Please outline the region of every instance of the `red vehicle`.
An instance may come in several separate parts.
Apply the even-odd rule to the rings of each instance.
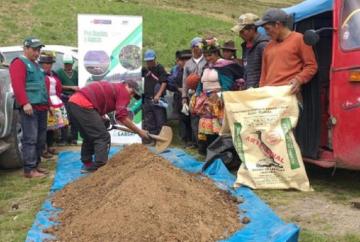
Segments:
[[[317,164],[323,167],[336,167],[360,170],[360,0],[308,0],[289,8],[283,9],[289,14],[293,16],[294,30],[304,33],[304,41],[313,46],[319,65],[319,71],[312,81],[305,85],[302,91],[304,102],[304,108],[300,118],[296,134],[305,161]]]

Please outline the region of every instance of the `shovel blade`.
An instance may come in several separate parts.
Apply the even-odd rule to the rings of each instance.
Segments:
[[[155,136],[153,135],[150,136],[156,140],[155,149],[157,153],[160,153],[166,150],[172,142],[173,134],[171,127],[167,126],[163,126],[159,134]]]

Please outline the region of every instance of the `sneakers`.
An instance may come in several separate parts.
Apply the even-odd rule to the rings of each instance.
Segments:
[[[83,162],[82,161],[83,165],[80,171],[82,173],[89,173],[93,172],[97,170],[97,167],[95,167],[94,163],[90,161],[85,161],[87,162]]]
[[[95,172],[98,168],[97,167],[93,165],[89,166],[85,166],[85,165],[81,168],[80,173],[81,173],[83,174]]]
[[[24,177],[27,178],[42,178],[46,177],[46,174],[43,173],[38,171],[37,169],[34,169],[29,172],[24,172]]]

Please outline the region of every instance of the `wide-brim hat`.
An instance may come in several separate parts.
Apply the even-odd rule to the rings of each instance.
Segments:
[[[41,52],[38,62],[41,64],[44,63],[55,63],[56,61],[56,57],[54,53],[50,51],[45,51]]]
[[[235,51],[238,49],[235,47],[235,45],[234,41],[231,40],[226,42],[225,41],[224,45],[219,48],[221,49],[226,50],[230,50]]]
[[[178,57],[180,59],[190,59],[192,57],[192,53],[190,49],[183,49],[185,50],[181,50]]]

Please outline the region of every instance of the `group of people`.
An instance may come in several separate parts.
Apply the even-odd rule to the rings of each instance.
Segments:
[[[173,109],[179,119],[179,135],[185,146],[198,148],[199,153],[205,155],[206,149],[218,136],[224,115],[224,105],[221,96],[222,92],[269,86],[291,85],[291,93],[299,96],[299,102],[301,99],[300,94],[301,86],[312,79],[317,71],[317,64],[312,47],[306,45],[301,34],[290,30],[288,26],[288,16],[282,9],[268,9],[261,19],[255,14],[247,13],[240,16],[237,23],[231,30],[242,38],[242,59],[237,59],[235,46],[233,41],[226,41],[223,46],[219,45],[216,38],[212,37],[201,38],[197,37],[191,40],[190,49],[176,51],[176,64],[171,70],[167,78],[164,70],[161,65],[155,62],[155,55],[153,50],[148,50],[145,54],[145,62],[148,58],[147,54],[153,53],[152,64],[147,64],[145,79],[145,93],[148,84],[152,81],[151,92],[154,86],[161,84],[159,91],[146,94],[146,98],[157,103],[159,98],[163,96],[166,89],[173,92]],[[144,126],[152,125],[158,128],[154,130],[155,134],[165,122],[165,114],[160,115],[160,111],[153,110],[155,116],[147,116],[148,110],[144,108],[144,115],[150,119],[144,121]],[[153,69],[152,65],[157,66],[157,70]]]
[[[231,30],[242,38],[242,59],[237,59],[234,41],[227,41],[221,47],[215,37],[196,37],[190,41],[190,49],[175,51],[176,64],[168,74],[163,66],[158,62],[155,51],[150,49],[144,53],[145,64],[142,70],[144,81],[144,91],[142,95],[136,81],[125,81],[120,83],[102,82],[93,82],[81,89],[77,88],[77,74],[71,67],[72,62],[64,59],[65,67],[56,73],[51,71],[51,65],[55,59],[48,53],[41,53],[42,42],[35,38],[27,38],[24,42],[24,55],[15,59],[10,66],[10,73],[15,96],[19,107],[23,134],[22,143],[25,177],[43,177],[45,172],[39,166],[46,139],[46,132],[48,128],[48,147],[51,147],[53,138],[52,129],[68,125],[66,119],[70,120],[74,134],[78,128],[82,139],[81,159],[85,173],[95,171],[107,162],[110,143],[110,136],[104,124],[104,115],[110,112],[116,111],[115,119],[142,137],[143,143],[152,143],[149,134],[158,134],[166,121],[166,109],[168,104],[164,98],[167,90],[173,92],[173,109],[179,120],[179,136],[186,146],[197,148],[201,154],[206,154],[206,147],[215,140],[219,133],[224,114],[223,92],[268,86],[291,85],[291,93],[300,96],[301,86],[311,80],[317,71],[317,63],[312,48],[304,43],[302,34],[292,31],[288,27],[288,16],[282,9],[268,9],[261,18],[249,12],[240,16],[238,22]],[[130,118],[127,107],[132,97],[142,99],[143,129],[137,127]],[[56,121],[49,126],[54,116]],[[40,57],[39,64],[35,61]],[[265,29],[266,33],[258,29]]]
[[[16,106],[19,110],[20,120],[22,131],[22,155],[24,162],[24,176],[29,178],[45,176],[47,171],[39,166],[42,157],[49,158],[56,154],[56,150],[53,148],[56,130],[61,132],[59,143],[64,143],[68,141],[71,143],[76,143],[78,130],[71,125],[71,136],[68,140],[68,134],[69,118],[66,112],[68,96],[78,90],[78,78],[77,71],[72,69],[74,61],[72,56],[68,54],[64,56],[64,67],[56,71],[52,71],[52,66],[56,59],[55,53],[49,51],[41,52],[41,48],[45,47],[39,39],[32,37],[27,37],[23,43],[24,53],[12,61],[9,70],[13,89],[16,100]]]

